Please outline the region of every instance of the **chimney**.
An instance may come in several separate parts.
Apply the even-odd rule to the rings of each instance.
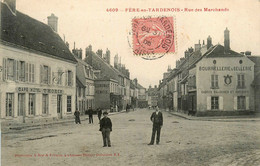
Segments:
[[[56,33],[57,31],[58,21],[58,17],[56,17],[52,12],[51,16],[46,17],[48,18],[48,24]]]
[[[118,54],[116,54],[114,58],[114,68],[116,68],[117,70],[118,66]]]
[[[226,30],[224,32],[224,48],[225,52],[229,50],[230,50],[230,38],[229,31],[226,27]]]
[[[200,39],[198,44],[195,44],[195,51],[201,50],[199,49],[201,48]]]
[[[169,64],[168,67],[167,71],[170,72],[171,70],[171,66]]]
[[[155,85],[154,88],[157,89],[157,85]]]
[[[251,55],[251,51],[247,51],[246,50],[245,55],[250,56]]]
[[[4,1],[8,6],[15,15],[16,13],[16,0],[4,0]]]
[[[107,49],[106,52],[106,60],[109,65],[110,63],[110,50]]]
[[[190,52],[186,50],[184,53],[185,54],[185,58],[187,58],[188,57]]]
[[[189,53],[193,53],[194,51],[195,50],[191,47],[189,48],[188,49]]]
[[[70,43],[66,42],[66,45],[69,49],[69,44]]]
[[[209,36],[208,35],[207,42],[207,49],[209,49],[212,45],[212,38]]]
[[[103,50],[102,49],[98,49],[96,53],[98,56],[102,58]]]

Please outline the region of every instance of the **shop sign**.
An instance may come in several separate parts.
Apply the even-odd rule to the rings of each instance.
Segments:
[[[50,94],[48,93],[57,94],[63,94],[63,90],[57,89],[40,88],[35,88],[23,87],[17,87],[16,90],[17,92],[21,92],[36,93],[41,93]]]
[[[242,94],[249,93],[249,91],[247,90],[202,90],[201,93],[204,94]]]

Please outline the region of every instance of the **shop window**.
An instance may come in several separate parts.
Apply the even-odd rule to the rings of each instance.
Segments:
[[[36,102],[35,97],[36,99],[35,94],[29,94],[29,103],[28,110],[29,108],[28,112],[28,115],[35,115],[35,106]]]
[[[245,75],[243,74],[238,74],[238,75],[237,79],[238,78],[237,82],[238,80],[237,84],[237,88],[242,89],[246,88],[245,87]]]
[[[48,113],[49,105],[49,101],[48,94],[43,94],[42,99],[42,114],[47,114]]]
[[[6,93],[6,117],[9,117],[13,116],[14,108],[14,94],[12,93]]]
[[[219,88],[218,85],[218,75],[211,75],[211,87],[212,89],[216,89]]]
[[[237,99],[237,109],[240,110],[245,110],[246,108],[246,97],[244,96],[238,96]]]
[[[25,94],[21,93],[19,93],[18,96],[18,116],[23,116],[25,112]]]
[[[219,97],[211,97],[211,110],[218,110],[219,108]]]
[[[70,112],[72,111],[71,107],[72,109],[71,105],[72,106],[71,100],[71,96],[67,96],[67,112],[71,113]]]

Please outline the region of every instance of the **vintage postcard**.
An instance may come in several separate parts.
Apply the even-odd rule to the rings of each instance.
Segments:
[[[260,0],[163,0],[134,0],[130,1],[110,0],[105,1],[85,0],[0,0],[0,107],[1,129],[1,165],[6,166],[55,166],[93,165],[102,166],[106,165],[113,166],[171,166],[175,165],[186,166],[216,165],[223,166],[229,165],[260,166],[260,20]]]

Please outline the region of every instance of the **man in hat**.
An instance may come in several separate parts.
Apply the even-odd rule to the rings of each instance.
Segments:
[[[89,119],[89,124],[93,123],[93,111],[91,107],[90,106],[88,111]]]
[[[152,113],[151,117],[150,118],[153,123],[153,127],[152,132],[151,142],[147,145],[153,145],[154,143],[155,137],[155,133],[157,133],[156,140],[156,144],[159,144],[160,140],[160,134],[161,128],[163,125],[163,116],[161,112],[159,110],[158,105],[156,108],[156,111]]]
[[[100,127],[99,131],[103,132],[102,133],[103,139],[103,147],[107,147],[105,146],[111,147],[110,134],[111,131],[112,133],[112,123],[109,117],[108,118],[108,113],[106,112],[103,113],[104,117],[101,119],[100,123]]]

